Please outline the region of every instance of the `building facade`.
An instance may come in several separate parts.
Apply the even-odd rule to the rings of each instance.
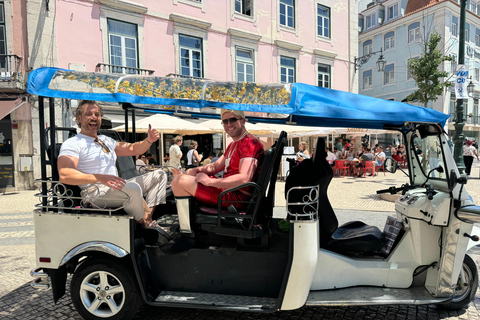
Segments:
[[[429,35],[435,30],[441,35],[442,39],[439,48],[443,54],[453,56],[455,61],[443,63],[440,68],[447,71],[451,75],[443,81],[454,81],[457,68],[459,41],[459,27],[460,5],[458,0],[389,0],[370,3],[359,15],[359,53],[365,55],[382,49],[386,61],[385,72],[378,72],[374,63],[378,54],[374,56],[357,71],[359,78],[359,93],[380,98],[400,101],[417,89],[409,71],[408,64],[411,59],[416,59],[422,55],[422,48]],[[467,4],[466,27],[466,52],[465,61],[475,87],[475,93],[465,106],[465,136],[478,138],[479,127],[478,100],[480,93],[480,2],[469,0]],[[453,88],[449,88],[434,102],[429,102],[428,107],[452,115],[448,122],[449,135],[453,136],[454,132],[455,94]],[[413,104],[424,105],[414,101]]]
[[[7,42],[7,48],[19,46],[27,51],[22,55],[26,71],[43,66],[58,67],[80,71],[152,74],[157,76],[178,75],[204,78],[220,81],[247,81],[264,83],[289,82],[301,82],[346,91],[356,91],[357,85],[352,62],[357,53],[358,34],[357,25],[358,10],[355,1],[313,0],[166,0],[158,1],[136,0],[18,0],[5,0],[0,2],[11,7],[19,6],[22,37],[12,36],[17,24],[5,21],[5,30],[12,30],[11,43]],[[27,118],[31,127],[30,132],[22,132],[16,141],[28,141],[29,149],[20,152],[30,156],[33,162],[33,174],[26,178],[30,184],[15,180],[16,189],[28,188],[40,173],[39,167],[38,115],[36,97],[25,96],[28,104],[22,105],[31,113],[23,116]],[[58,111],[56,115],[64,126],[72,126],[71,110],[76,106],[75,101],[58,101]],[[107,115],[117,122],[122,109],[107,109]],[[15,171],[19,171],[19,159],[13,158],[12,163]],[[9,115],[11,122],[20,114],[17,110]],[[5,13],[14,21],[17,16],[10,11]]]

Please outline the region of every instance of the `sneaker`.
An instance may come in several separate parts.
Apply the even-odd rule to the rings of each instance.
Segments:
[[[158,225],[157,221],[153,220],[148,226],[145,226],[146,229],[151,229],[155,230],[166,237],[169,240],[173,239],[172,238],[171,233],[171,229],[167,227],[163,227],[159,225]]]

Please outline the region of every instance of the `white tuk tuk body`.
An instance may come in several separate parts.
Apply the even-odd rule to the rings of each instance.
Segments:
[[[398,130],[405,138],[410,184],[387,190],[393,193],[402,192],[395,204],[396,219],[400,232],[386,251],[355,249],[356,245],[386,244],[385,235],[366,231],[369,227],[356,222],[360,229],[338,227],[326,193],[332,175],[319,155],[309,163],[315,170],[312,184],[302,185],[293,184],[289,192],[284,220],[289,222],[288,233],[280,232],[280,222],[272,218],[273,197],[278,166],[274,164],[282,152],[286,137],[282,133],[276,145],[266,152],[270,168],[265,170],[264,181],[251,183],[259,191],[245,215],[233,219],[220,211],[214,215],[196,214],[195,224],[200,234],[194,238],[180,237],[167,243],[159,244],[151,241],[151,234],[143,234],[133,219],[123,214],[121,208],[93,208],[84,205],[83,199],[59,182],[55,160],[57,150],[48,146],[57,145],[54,133],[48,138],[42,130],[42,168],[51,165],[52,177],[42,174],[42,202],[34,212],[37,268],[31,274],[36,277],[33,286],[53,289],[55,303],[64,293],[67,274],[72,273],[72,300],[82,317],[94,319],[101,317],[111,319],[131,317],[142,303],[165,306],[265,312],[296,309],[305,306],[320,306],[395,304],[441,304],[448,309],[465,307],[474,297],[478,283],[476,267],[466,253],[480,234],[474,223],[480,222],[480,208],[473,204],[464,186],[466,180],[458,171],[447,136],[442,128],[448,116],[429,109],[301,84],[264,85],[241,83],[218,83],[197,79],[177,79],[142,76],[83,73],[51,68],[40,68],[30,74],[28,92],[39,95],[41,123],[43,119],[44,97],[94,100],[123,103],[126,114],[134,107],[174,114],[198,109],[197,117],[218,118],[215,107],[273,114],[272,118],[251,117],[250,122],[295,123],[301,125],[336,126]],[[168,225],[176,225],[175,210],[164,206],[161,221]],[[414,144],[436,150],[420,156],[415,152]],[[391,158],[386,165],[387,170],[396,171],[397,165]],[[333,225],[325,241],[325,220]],[[50,119],[54,118],[54,102],[50,99]],[[117,291],[110,293],[104,284],[108,288],[114,286]],[[318,146],[326,148],[320,139]]]

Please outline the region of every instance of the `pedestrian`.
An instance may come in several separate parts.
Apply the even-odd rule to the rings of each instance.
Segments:
[[[181,164],[180,159],[182,158],[183,154],[180,148],[183,142],[183,138],[182,137],[178,135],[173,140],[173,144],[170,148],[169,150],[170,158],[170,166],[175,167],[173,168],[179,169],[181,168]]]
[[[467,175],[467,177],[470,177],[471,169],[473,162],[475,156],[479,161],[479,157],[475,148],[473,145],[473,141],[471,140],[467,140],[465,145],[463,149],[463,156],[465,167],[465,172]]]

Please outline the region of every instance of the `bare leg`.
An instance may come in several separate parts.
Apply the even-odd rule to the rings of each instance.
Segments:
[[[190,196],[194,196],[196,192],[197,186],[197,184],[195,176],[185,175],[187,174],[180,174],[182,175],[175,176],[171,184],[172,189],[175,196],[179,197]]]

